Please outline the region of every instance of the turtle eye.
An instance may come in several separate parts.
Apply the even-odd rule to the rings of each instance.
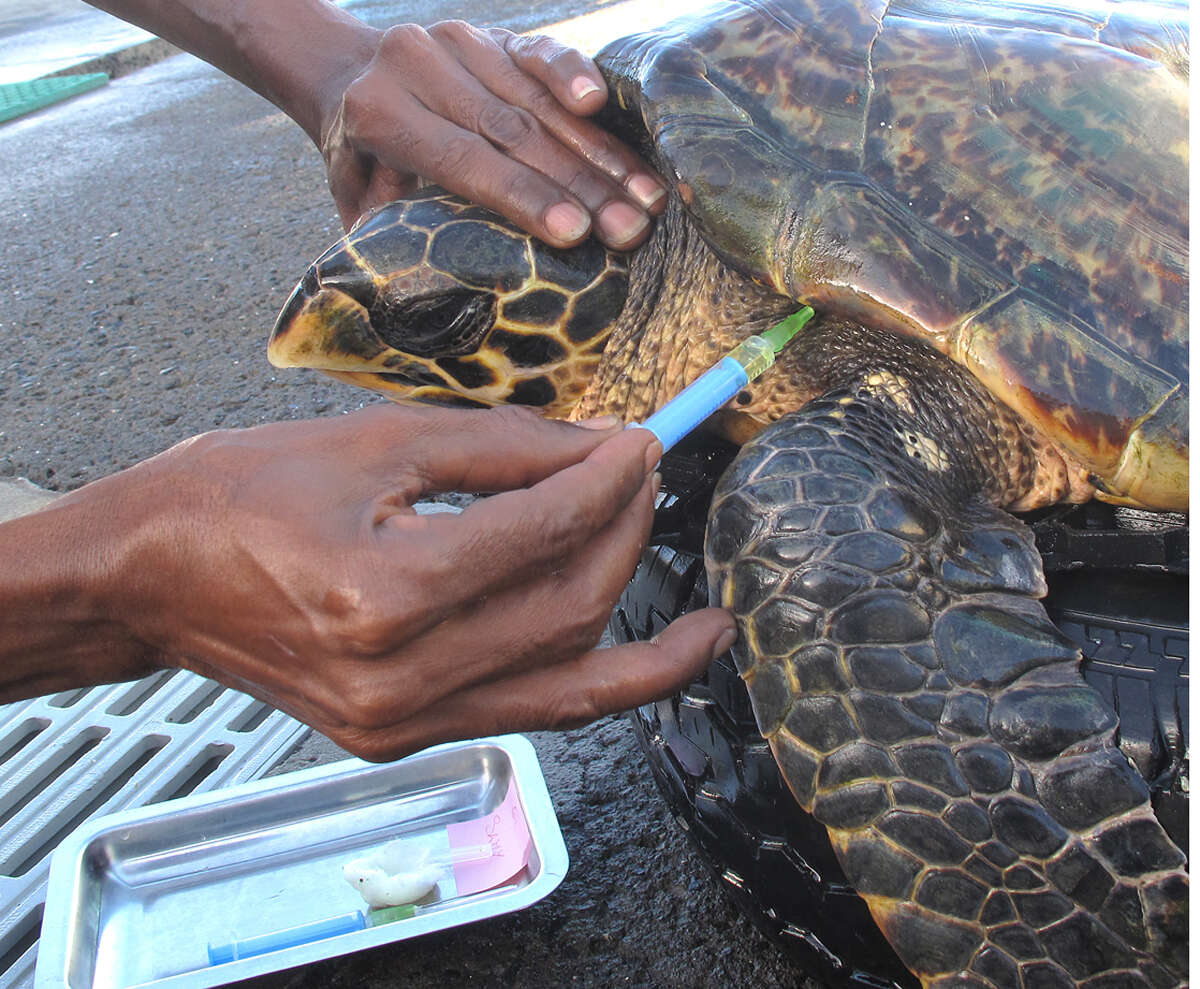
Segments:
[[[395,349],[416,356],[429,358],[463,356],[474,352],[494,324],[496,307],[494,293],[462,289],[441,292],[423,297],[408,296],[391,304],[381,296],[371,308],[370,315],[372,326],[384,342]]]

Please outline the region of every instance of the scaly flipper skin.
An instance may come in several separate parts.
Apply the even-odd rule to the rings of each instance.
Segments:
[[[1185,860],[1152,815],[1147,786],[1114,742],[1116,715],[1079,675],[1079,654],[1052,625],[1038,600],[1046,590],[1032,536],[1021,523],[989,503],[997,499],[994,478],[1015,454],[987,421],[989,397],[955,367],[938,359],[917,370],[906,355],[885,355],[873,364],[869,343],[855,362],[841,355],[829,362],[851,370],[840,386],[769,428],[744,448],[719,485],[711,512],[706,554],[713,601],[737,612],[742,634],[734,650],[762,731],[798,801],[827,826],[844,868],[903,961],[930,987],[1172,986],[1186,982],[1188,935]]]

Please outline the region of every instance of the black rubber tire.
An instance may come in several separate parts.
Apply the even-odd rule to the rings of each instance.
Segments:
[[[681,694],[633,712],[633,724],[657,784],[719,885],[760,928],[783,947],[806,973],[834,987],[914,987],[918,985],[877,930],[863,902],[849,886],[835,858],[824,828],[794,802],[756,726],[746,690],[727,654]],[[1122,717],[1121,746],[1151,783],[1156,813],[1175,841],[1187,852],[1187,575],[1176,565],[1173,571],[1073,569],[1051,574],[1047,611],[1084,652],[1086,678],[1113,700]],[[703,561],[692,552],[664,547],[649,548],[614,614],[610,629],[618,642],[650,638],[681,613],[708,603]]]

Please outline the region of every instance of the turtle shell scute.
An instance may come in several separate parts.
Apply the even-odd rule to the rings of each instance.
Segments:
[[[1096,846],[1118,875],[1137,876],[1160,870],[1180,869],[1187,863],[1180,850],[1171,842],[1153,819],[1141,818],[1126,821],[1105,830],[1097,837]]]
[[[789,660],[791,671],[801,693],[809,694],[843,692],[850,686],[844,675],[837,652],[828,645],[819,643],[803,647],[791,654]]]
[[[1049,951],[1074,978],[1079,979],[1093,972],[1135,969],[1136,959],[1132,952],[1091,915],[1077,911],[1069,917],[1040,931],[1040,936]]]
[[[928,637],[932,622],[926,610],[908,594],[892,591],[882,591],[871,596],[857,599],[838,611],[831,621],[831,639],[846,644],[893,643],[908,643],[922,640]]]
[[[857,739],[859,733],[850,714],[846,709],[839,698],[828,695],[801,696],[794,701],[785,723],[788,734],[803,743],[816,753],[828,753]]]
[[[988,742],[979,742],[956,749],[955,760],[958,768],[973,790],[982,794],[1001,792],[1009,787],[1012,779],[1013,765],[1011,757],[1001,746]]]
[[[910,712],[899,699],[853,690],[850,696],[857,720],[865,737],[876,742],[891,744],[911,739],[932,737],[935,733],[934,724]]]
[[[945,869],[934,869],[921,879],[914,901],[936,913],[965,920],[972,920],[977,917],[988,892],[987,887],[957,870]]]
[[[865,827],[876,821],[892,804],[886,788],[882,783],[870,782],[860,782],[825,792],[819,792],[814,802],[812,813],[817,820],[844,829],[856,829]]]
[[[1116,715],[1092,688],[1081,683],[1077,686],[1064,686],[1053,689],[1016,687],[1003,692],[993,704],[989,721],[992,736],[1014,754],[1029,760],[1040,761],[1054,758],[1071,746],[1089,739],[1098,738],[1117,727]]]
[[[942,666],[954,682],[966,687],[975,686],[987,688],[1001,687],[1013,682],[1023,674],[1043,666],[1049,657],[1073,658],[1077,651],[1044,617],[1028,620],[1007,610],[980,603],[971,603],[945,611],[937,618],[933,638]]]
[[[982,950],[972,963],[972,970],[986,980],[990,986],[1019,986],[1019,971],[1016,963],[1008,954],[993,946],[988,946]]]
[[[840,748],[823,759],[818,778],[819,785],[828,788],[863,780],[888,780],[899,776],[899,770],[891,755],[883,748],[867,741],[857,741]]]
[[[986,812],[970,800],[960,800],[953,801],[945,813],[944,819],[955,831],[967,840],[979,845],[985,842],[992,837],[991,824]]]
[[[911,780],[929,785],[950,796],[964,796],[970,792],[967,784],[955,765],[952,754],[945,745],[933,743],[915,743],[898,747],[895,751],[895,757],[905,777]]]
[[[1107,818],[1135,808],[1147,802],[1150,797],[1149,787],[1140,775],[1129,772],[1127,759],[1117,748],[1109,748],[1098,754],[1057,759],[1048,765],[1039,783],[1039,794],[1043,802],[1060,822],[1073,830],[1083,832]]]
[[[901,810],[892,810],[879,821],[878,828],[883,834],[914,854],[926,864],[955,866],[964,863],[971,854],[972,846],[956,834],[940,820],[925,814]]]
[[[1069,834],[1039,805],[1017,796],[1007,796],[996,799],[991,805],[989,811],[993,829],[998,839],[1009,845],[1014,851],[1039,859],[1049,858],[1065,845]]]

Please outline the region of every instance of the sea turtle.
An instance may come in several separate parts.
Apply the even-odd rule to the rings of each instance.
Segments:
[[[1187,860],[1155,820],[1145,783],[1115,743],[1116,714],[1079,676],[1079,654],[1045,616],[1040,561],[1027,528],[1006,511],[1095,497],[1153,509],[1187,510],[1187,6],[915,0],[735,0],[605,48],[598,60],[614,91],[606,123],[642,148],[671,184],[671,202],[646,246],[624,258],[592,242],[568,251],[547,249],[488,211],[432,188],[374,214],[316,261],[284,308],[269,346],[275,364],[320,367],[402,399],[486,405],[518,401],[572,419],[611,411],[640,420],[741,339],[809,302],[820,314],[759,381],[743,390],[711,425],[744,446],[718,486],[710,511],[705,555],[713,601],[734,610],[742,632],[734,651],[760,726],[796,799],[826,826],[846,872],[904,962],[927,986],[1169,986],[1187,981]]]

